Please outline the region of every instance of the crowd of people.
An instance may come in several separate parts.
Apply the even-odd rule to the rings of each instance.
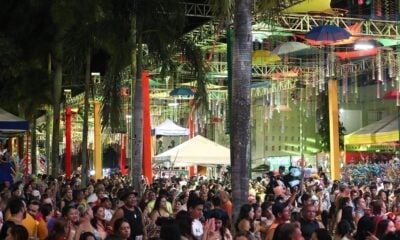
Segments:
[[[184,176],[154,179],[153,184],[147,186],[141,195],[129,187],[127,178],[117,174],[96,181],[91,179],[87,187],[82,188],[79,174],[68,180],[62,177],[55,178],[47,175],[40,175],[26,183],[18,182],[12,184],[5,182],[0,185],[0,218],[1,222],[0,239],[15,240],[35,239],[62,240],[94,240],[115,239],[144,240],[156,239],[175,240],[304,240],[345,240],[349,239],[362,240],[383,240],[400,239],[400,188],[393,182],[386,181],[364,185],[357,185],[347,182],[329,181],[323,172],[300,181],[292,177],[297,175],[294,167],[285,173],[285,168],[281,168],[278,174],[270,173],[249,182],[248,203],[236,207],[240,209],[234,217],[230,185],[216,179],[188,178]]]

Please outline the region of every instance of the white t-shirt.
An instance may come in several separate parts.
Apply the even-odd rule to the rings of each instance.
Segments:
[[[192,223],[192,232],[195,238],[199,240],[202,239],[203,231],[203,226],[201,222],[197,219],[194,219]]]
[[[105,220],[108,221],[110,221],[112,218],[113,214],[111,210],[109,209],[104,209],[105,216]]]

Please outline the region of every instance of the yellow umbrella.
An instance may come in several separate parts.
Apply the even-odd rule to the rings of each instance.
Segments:
[[[262,50],[257,50],[252,52],[252,63],[256,65],[261,65],[273,63],[281,60],[281,58],[279,56],[270,54],[270,51]]]
[[[330,5],[331,0],[309,0],[305,1],[301,1],[301,2],[283,10],[284,13],[300,13],[317,12],[321,12],[327,10],[331,8]]]

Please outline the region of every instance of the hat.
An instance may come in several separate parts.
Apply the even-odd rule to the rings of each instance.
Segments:
[[[137,198],[138,194],[137,192],[130,189],[125,189],[121,191],[118,194],[120,200],[125,200],[129,195],[134,194]]]
[[[96,194],[92,194],[87,198],[87,202],[90,203],[95,203],[98,199],[97,195]]]
[[[37,190],[33,190],[31,194],[32,194],[33,198],[34,197],[40,198],[41,196],[39,191]]]
[[[383,184],[389,184],[392,182],[386,178],[383,180]]]

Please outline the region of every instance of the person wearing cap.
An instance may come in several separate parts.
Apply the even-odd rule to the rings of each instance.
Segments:
[[[123,206],[116,210],[113,217],[110,222],[110,225],[114,225],[115,221],[118,219],[123,218],[127,219],[130,225],[131,231],[129,240],[134,240],[137,238],[138,240],[142,238],[147,240],[147,234],[145,228],[144,221],[141,210],[137,205],[137,193],[129,190],[125,190],[120,196],[120,200],[124,201],[124,206]]]
[[[272,207],[272,212],[275,217],[275,221],[271,224],[267,231],[265,240],[271,240],[273,239],[276,228],[281,224],[283,224],[290,220],[291,215],[290,211],[289,206],[284,203],[280,203],[276,202]]]
[[[32,200],[40,200],[41,196],[40,192],[37,190],[33,190],[31,194],[32,196]]]

